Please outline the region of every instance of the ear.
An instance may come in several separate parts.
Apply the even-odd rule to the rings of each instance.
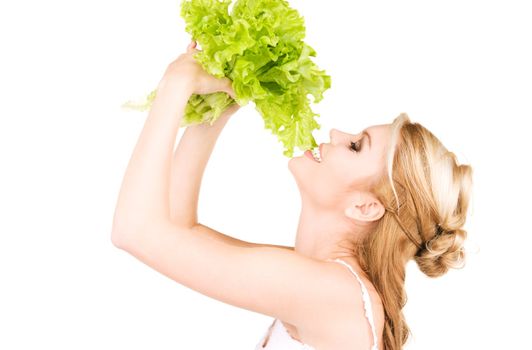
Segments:
[[[385,209],[381,202],[371,194],[361,194],[354,200],[350,206],[345,209],[345,215],[355,220],[365,222],[370,222],[378,220],[384,215]]]

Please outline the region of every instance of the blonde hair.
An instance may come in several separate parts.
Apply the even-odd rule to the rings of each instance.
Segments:
[[[465,222],[472,184],[472,168],[468,165],[459,165],[455,155],[447,150],[435,136],[420,124],[410,122],[407,114],[402,113],[392,122],[392,132],[391,145],[387,155],[386,175],[370,189],[386,208],[385,214],[376,224],[375,229],[356,245],[355,254],[360,264],[380,294],[384,306],[385,320],[383,335],[384,350],[399,350],[407,341],[410,331],[406,323],[402,310],[407,300],[404,287],[406,263],[414,259],[421,271],[431,278],[441,276],[451,268],[462,268],[465,263],[465,256],[463,247],[467,232],[462,228]]]

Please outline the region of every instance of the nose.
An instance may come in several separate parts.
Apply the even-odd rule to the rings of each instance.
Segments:
[[[336,138],[336,136],[339,131],[337,129],[331,128],[329,135],[330,137],[330,142],[333,143],[334,143],[334,142]]]

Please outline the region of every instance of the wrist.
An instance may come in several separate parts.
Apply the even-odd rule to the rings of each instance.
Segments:
[[[193,80],[184,74],[179,74],[181,75],[164,76],[161,80],[158,86],[157,91],[158,93],[164,91],[170,90],[174,93],[185,94],[188,98],[193,94],[194,88],[193,84]]]

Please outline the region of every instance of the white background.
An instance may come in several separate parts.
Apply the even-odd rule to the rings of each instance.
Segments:
[[[120,110],[120,104],[129,99],[143,96],[156,86],[168,64],[186,49],[190,37],[184,30],[177,1],[4,1],[0,6],[0,240],[0,349],[253,349],[270,324],[272,318],[211,300],[164,277],[111,244],[110,231],[115,204],[124,172],[147,114]],[[532,115],[532,54],[530,50],[531,12],[524,1],[424,1],[364,2],[291,0],[291,4],[306,18],[307,42],[318,52],[315,62],[332,76],[332,86],[316,109],[321,129],[313,133],[318,142],[329,142],[330,127],[355,133],[370,125],[390,122],[402,111],[431,130],[465,163],[473,165],[475,186],[467,229],[469,234],[467,267],[432,280],[409,264],[406,285],[409,301],[404,311],[413,335],[404,349],[494,349],[527,348],[530,311],[529,262],[530,251],[530,119]],[[251,103],[233,116],[222,133],[205,174],[200,198],[199,221],[223,232],[248,241],[293,245],[300,206],[298,191],[276,138],[264,129],[262,120]]]

